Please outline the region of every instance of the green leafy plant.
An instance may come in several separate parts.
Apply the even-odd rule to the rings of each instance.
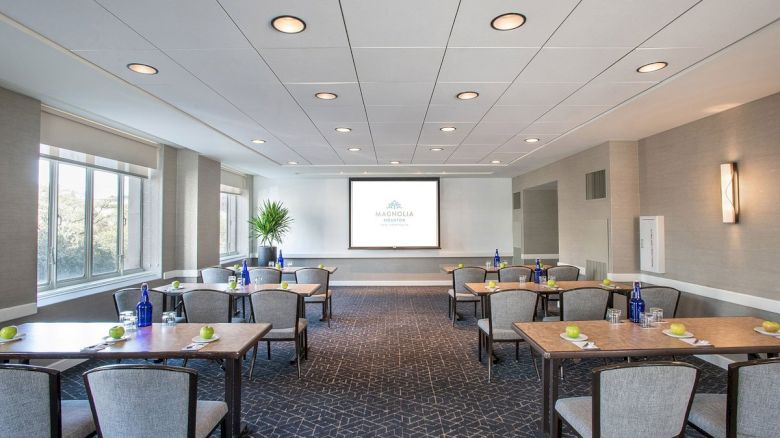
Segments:
[[[259,213],[249,220],[252,236],[259,239],[260,243],[265,246],[273,246],[274,242],[281,243],[283,236],[290,230],[290,226],[293,220],[289,215],[288,209],[280,202],[265,200],[259,209]]]

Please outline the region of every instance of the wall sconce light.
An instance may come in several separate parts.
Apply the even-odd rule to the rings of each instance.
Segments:
[[[738,223],[739,207],[738,177],[736,163],[725,163],[720,165],[721,179],[721,189],[722,217],[723,223]]]

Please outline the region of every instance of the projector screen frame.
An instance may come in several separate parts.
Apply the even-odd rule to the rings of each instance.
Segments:
[[[348,221],[349,243],[348,250],[437,250],[441,249],[441,185],[440,178],[436,177],[400,177],[396,178],[384,177],[350,177],[348,180],[349,196],[349,216]],[[437,246],[396,246],[380,247],[376,246],[364,247],[352,245],[352,181],[435,181],[436,185],[437,205],[436,204],[437,224]]]

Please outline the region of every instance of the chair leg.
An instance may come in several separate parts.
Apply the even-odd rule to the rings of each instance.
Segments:
[[[448,303],[447,307],[448,313],[448,318],[451,318],[452,304],[452,299],[448,294]]]
[[[477,303],[478,302],[474,301],[474,316],[476,319],[477,315]]]
[[[560,438],[562,434],[562,422],[560,417],[556,411],[554,414],[554,427],[552,433],[552,437],[555,438]]]
[[[535,359],[535,357],[533,353],[533,348],[532,350],[529,346],[529,353],[531,357],[534,368],[537,375],[538,380],[542,381],[541,380],[541,378],[537,363]]]
[[[456,311],[457,313],[457,303],[456,299],[453,298],[452,303],[452,324],[453,328],[455,325],[455,321],[457,316]]]
[[[519,361],[519,341],[516,341],[515,344],[515,353],[516,361]]]
[[[297,368],[297,375],[299,379],[301,376],[301,362],[302,360],[301,355],[300,336],[296,336],[295,339],[296,364]]]
[[[492,374],[493,352],[493,347],[491,339],[488,337],[486,337],[487,351],[488,373],[488,382],[491,383],[492,379]]]
[[[228,438],[229,434],[226,425],[226,420],[227,416],[226,415],[220,423],[220,437],[223,438]]]
[[[304,330],[304,360],[308,360],[308,328],[307,328],[305,329]]]
[[[256,344],[253,351],[252,360],[249,371],[249,380],[251,380],[253,375],[253,371],[256,359],[257,353],[258,348],[259,350],[259,344],[260,343]]]
[[[479,328],[478,331],[478,356],[480,364],[482,360],[482,347],[483,337],[482,332]]]
[[[267,360],[271,361],[271,342],[269,341],[267,341]]]
[[[183,367],[187,367],[188,362],[188,358],[185,358],[183,362],[183,366],[182,364]]]
[[[327,317],[328,328],[332,327],[331,326],[332,305],[332,300],[330,296],[328,296],[327,300],[326,298],[328,308]]]

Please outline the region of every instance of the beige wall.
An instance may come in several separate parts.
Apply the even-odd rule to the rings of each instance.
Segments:
[[[558,254],[558,203],[557,190],[523,190],[522,195],[522,236],[521,243],[522,253],[526,254],[526,259],[530,255]]]
[[[665,217],[666,243],[666,273],[659,276],[772,299],[780,299],[778,284],[780,268],[777,258],[780,247],[780,94],[776,94],[716,115],[687,124],[642,140],[639,144],[639,177],[642,215],[660,215]],[[738,224],[722,224],[721,215],[719,164],[733,161],[738,163],[741,216]]]
[[[198,214],[197,233],[197,264],[198,268],[208,267],[219,263],[219,219],[221,170],[220,163],[202,156],[198,156],[198,201],[197,210]]]
[[[631,141],[610,142],[608,187],[610,200],[610,225],[609,229],[610,251],[610,261],[609,272],[616,273],[630,273],[637,272],[639,265],[638,240],[638,219],[640,208],[638,168],[638,143]]]

